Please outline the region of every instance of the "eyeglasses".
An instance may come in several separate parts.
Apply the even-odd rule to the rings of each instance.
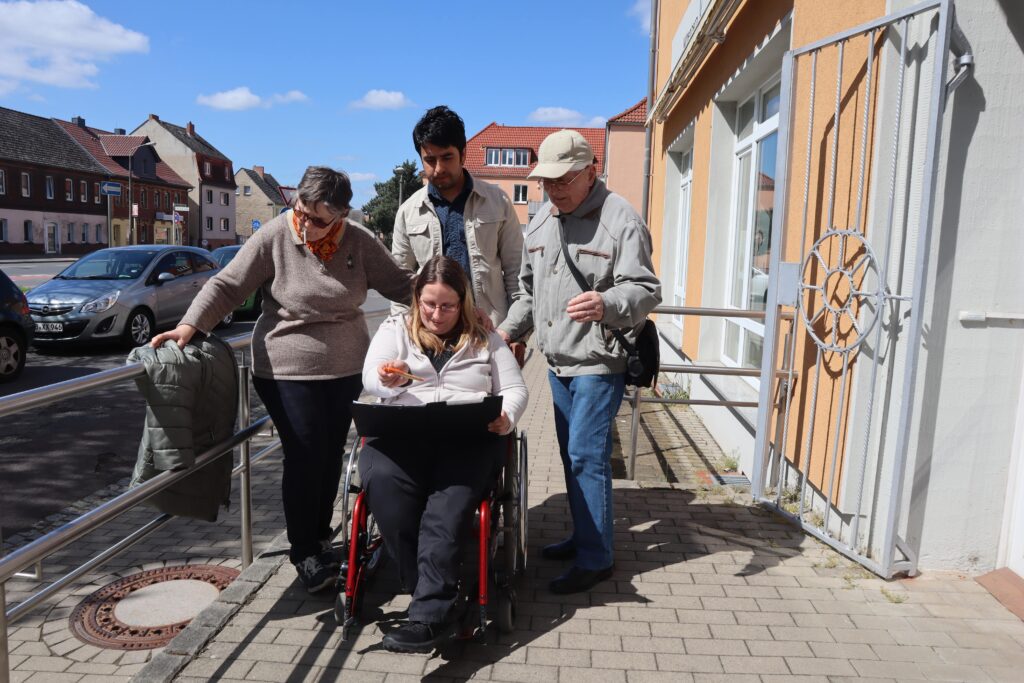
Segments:
[[[299,220],[306,222],[318,229],[323,229],[335,224],[340,217],[336,215],[327,221],[326,221],[313,214],[298,208],[293,208],[293,210]]]
[[[568,181],[564,180],[564,177],[556,179],[541,178],[540,182],[543,187],[547,189],[555,189],[557,190],[566,189],[582,175],[586,173],[587,169],[585,168],[578,172]]]
[[[419,304],[424,313],[432,314],[436,311],[440,311],[441,313],[446,315],[458,311],[460,308],[458,304],[442,304],[438,305],[433,303],[427,302],[421,300]]]

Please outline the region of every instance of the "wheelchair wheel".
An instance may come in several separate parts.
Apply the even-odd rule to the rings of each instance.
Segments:
[[[496,620],[499,632],[507,634],[512,632],[515,628],[516,614],[516,593],[512,590],[507,590],[500,593],[497,603],[496,610]]]

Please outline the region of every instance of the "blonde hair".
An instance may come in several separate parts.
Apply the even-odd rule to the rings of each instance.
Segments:
[[[452,289],[458,296],[460,301],[459,320],[454,329],[461,329],[461,333],[454,347],[456,351],[467,345],[478,347],[486,346],[488,334],[478,318],[468,278],[459,264],[452,259],[445,256],[435,256],[425,263],[415,281],[408,327],[411,340],[424,352],[429,351],[436,355],[443,352],[445,345],[443,339],[427,329],[423,323],[420,297],[425,286],[434,283],[444,284]]]

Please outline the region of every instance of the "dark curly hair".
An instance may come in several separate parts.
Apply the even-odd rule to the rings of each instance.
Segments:
[[[429,109],[416,124],[412,133],[412,138],[418,155],[425,144],[429,144],[444,148],[449,146],[454,147],[463,155],[467,144],[464,123],[461,117],[446,106],[442,105]]]

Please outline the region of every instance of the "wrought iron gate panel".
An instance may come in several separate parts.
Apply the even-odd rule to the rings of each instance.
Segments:
[[[965,39],[954,27],[953,0],[930,0],[788,53],[783,61],[779,144],[772,223],[770,280],[768,289],[753,480],[753,496],[836,549],[884,577],[916,571],[916,558],[898,534],[912,417],[942,118],[946,98],[971,64]],[[958,57],[956,78],[946,86],[950,49]]]

